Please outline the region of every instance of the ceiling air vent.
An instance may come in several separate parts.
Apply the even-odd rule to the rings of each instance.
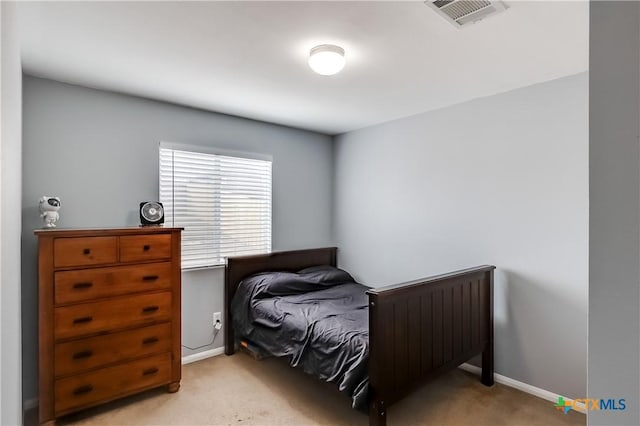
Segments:
[[[458,28],[472,24],[485,18],[506,10],[507,6],[502,1],[472,0],[427,0],[425,3],[453,25]]]

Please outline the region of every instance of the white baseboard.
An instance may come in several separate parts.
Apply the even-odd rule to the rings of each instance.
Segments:
[[[496,373],[494,373],[494,381],[519,390],[546,400],[556,403],[561,395],[530,385]],[[468,363],[464,363],[459,366],[460,369],[474,374],[481,375],[481,368]],[[576,403],[574,406],[580,410],[578,412],[586,413],[584,403]],[[574,401],[569,398],[564,397],[565,401]]]
[[[224,353],[224,347],[215,348],[210,350],[200,352],[182,357],[182,363],[183,365],[191,363],[202,360],[208,358],[220,355]]]

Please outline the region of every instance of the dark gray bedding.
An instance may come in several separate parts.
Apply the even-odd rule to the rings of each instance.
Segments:
[[[368,300],[365,291],[369,288],[355,282],[347,272],[328,266],[319,266],[302,270],[297,273],[281,272],[260,273],[245,279],[240,283],[232,303],[233,324],[236,335],[246,339],[255,345],[266,355],[288,358],[292,366],[301,368],[306,372],[324,380],[336,383],[340,390],[352,397],[354,409],[366,407],[368,386]]]

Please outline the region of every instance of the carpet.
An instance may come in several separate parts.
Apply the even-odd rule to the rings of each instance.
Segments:
[[[64,417],[58,420],[60,425],[368,425],[368,416],[350,408],[350,399],[338,392],[334,385],[322,382],[288,366],[280,360],[271,359],[257,361],[242,353],[229,357],[223,355],[183,366],[183,377],[180,392],[171,395],[160,389],[150,391]],[[457,369],[427,384],[388,410],[388,425],[586,425],[586,415],[572,411],[565,415],[553,407],[553,403],[500,384],[487,388],[480,383],[477,376]],[[31,415],[32,422],[38,417]]]

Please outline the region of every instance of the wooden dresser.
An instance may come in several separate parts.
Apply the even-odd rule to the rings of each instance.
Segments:
[[[52,425],[59,416],[155,387],[167,385],[169,392],[176,392],[180,387],[181,370],[181,228],[146,227],[96,230],[79,230],[59,229],[35,231],[38,241],[39,299],[39,419],[41,424]]]

